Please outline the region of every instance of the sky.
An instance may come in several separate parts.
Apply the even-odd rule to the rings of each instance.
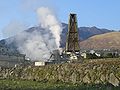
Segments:
[[[20,23],[16,25],[24,28],[25,30],[26,28],[38,25],[36,10],[37,8],[42,7],[47,7],[51,9],[55,14],[60,22],[63,22],[68,23],[68,17],[70,13],[75,13],[77,14],[78,26],[80,27],[87,26],[85,27],[90,27],[95,26],[99,28],[104,28],[114,30],[120,30],[120,0],[0,0],[0,39],[3,38],[2,32],[10,25],[16,23]],[[24,25],[26,27],[23,27]]]

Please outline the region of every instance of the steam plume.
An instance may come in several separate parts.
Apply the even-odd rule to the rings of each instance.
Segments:
[[[26,56],[31,58],[33,60],[47,60],[50,56],[52,51],[59,48],[60,44],[60,35],[62,28],[61,30],[61,26],[57,19],[54,15],[52,11],[48,8],[42,7],[43,8],[38,8],[37,11],[40,27],[38,28],[34,28],[34,31],[31,33],[25,31],[21,33],[14,39],[17,44],[18,50],[22,53],[26,54]]]
[[[39,21],[42,27],[42,28],[46,28],[47,29],[52,33],[54,38],[55,38],[55,41],[56,43],[58,49],[60,45],[60,34],[62,29],[60,24],[54,15],[52,11],[49,10],[49,8],[41,7],[43,8],[38,8],[37,10]]]

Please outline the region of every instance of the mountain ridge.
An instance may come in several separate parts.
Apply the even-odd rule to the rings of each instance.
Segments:
[[[100,29],[94,26],[95,27],[79,27],[78,29],[78,33],[80,37],[80,41],[83,41],[87,39],[92,36],[105,33],[112,32],[112,30],[104,29]],[[17,35],[6,39],[4,39],[0,41],[0,46],[5,47],[12,49],[16,49],[15,50],[17,49],[16,42],[14,42],[14,41],[10,43],[7,43],[5,42],[11,40],[12,37],[12,39],[16,38]],[[65,47],[66,37],[67,36],[68,24],[64,23],[62,23],[63,30],[62,31],[61,35],[61,39],[60,43],[62,48]],[[39,26],[36,27],[35,27],[27,28],[29,29],[22,31],[25,32],[31,33],[35,31],[39,31],[42,32],[41,28],[42,29],[44,29]]]

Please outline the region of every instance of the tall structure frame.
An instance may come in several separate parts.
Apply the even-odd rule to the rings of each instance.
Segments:
[[[80,52],[79,39],[78,28],[77,23],[77,19],[76,14],[70,14],[69,18],[68,29],[67,37],[65,50],[66,52],[77,53],[75,52]]]

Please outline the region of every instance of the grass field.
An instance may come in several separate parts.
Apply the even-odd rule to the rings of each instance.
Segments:
[[[0,90],[120,90],[120,87],[114,87],[111,85],[88,85],[90,86],[86,85],[78,85],[59,83],[45,83],[34,81],[30,81],[16,80],[0,80]]]

